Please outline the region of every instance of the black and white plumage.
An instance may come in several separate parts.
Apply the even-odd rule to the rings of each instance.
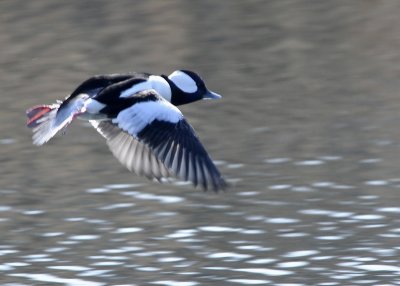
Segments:
[[[51,139],[55,134],[64,129],[76,118],[88,120],[107,141],[108,146],[116,158],[125,166],[134,173],[159,180],[166,177],[175,176],[183,180],[192,182],[196,186],[200,186],[205,190],[211,189],[217,191],[226,187],[226,183],[204,148],[193,129],[176,106],[207,98],[214,99],[220,98],[219,95],[208,90],[203,81],[196,73],[184,70],[178,70],[167,76],[160,76],[142,73],[104,75],[92,77],[84,82],[68,97],[63,101],[55,104],[33,107],[27,111],[28,120],[27,126],[33,129],[33,144],[42,145]]]

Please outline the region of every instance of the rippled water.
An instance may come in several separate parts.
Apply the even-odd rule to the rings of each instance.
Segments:
[[[147,1],[143,2],[121,1],[5,1],[0,2],[0,41],[2,49],[0,60],[0,129],[0,285],[14,286],[39,285],[168,285],[181,286],[204,285],[275,285],[288,286],[317,285],[400,285],[400,188],[399,75],[400,3],[393,1]],[[80,81],[93,74],[129,71],[168,73],[177,68],[188,68],[200,72],[212,90],[225,95],[220,102],[201,102],[182,108],[221,170],[234,186],[229,191],[217,194],[201,192],[184,183],[176,181],[161,185],[130,174],[112,156],[100,136],[85,123],[75,122],[66,134],[39,148],[31,146],[30,131],[24,127],[24,110],[31,105],[51,102],[68,94]]]

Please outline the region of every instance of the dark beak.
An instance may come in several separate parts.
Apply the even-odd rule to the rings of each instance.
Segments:
[[[211,91],[207,91],[205,95],[204,94],[203,99],[218,99],[222,98],[222,96],[218,94]]]

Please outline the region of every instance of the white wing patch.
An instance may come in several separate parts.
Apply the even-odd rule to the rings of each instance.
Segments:
[[[160,76],[156,76],[152,75],[149,79],[143,82],[134,84],[133,86],[121,92],[120,96],[121,98],[130,97],[135,94],[142,91],[153,89],[169,102],[171,101],[171,89],[168,83],[165,79]]]
[[[161,96],[169,102],[171,101],[171,95],[172,97],[171,89],[169,83],[163,78],[164,77],[151,75],[149,78],[150,83],[151,81],[152,87],[152,88],[156,90]]]
[[[131,88],[124,90],[120,95],[121,98],[128,97],[132,96],[134,94],[144,90],[148,90],[153,88],[150,82],[149,81],[145,81],[143,82],[134,84]]]
[[[137,137],[137,134],[144,128],[155,120],[165,121],[167,122],[176,123],[183,118],[182,113],[176,107],[164,100],[154,101],[143,102],[137,103],[130,107],[120,112],[116,118],[112,120],[113,123],[118,124],[119,127],[133,136]]]
[[[189,93],[193,93],[197,91],[197,87],[196,83],[190,76],[185,73],[181,71],[175,71],[170,75],[167,77],[173,82],[174,82],[177,87],[183,91]]]

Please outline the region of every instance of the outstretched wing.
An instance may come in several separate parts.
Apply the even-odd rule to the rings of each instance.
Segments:
[[[226,183],[212,161],[192,128],[178,109],[160,96],[153,89],[135,94],[131,97],[143,97],[152,98],[152,100],[137,102],[121,111],[112,121],[92,122],[94,126],[106,139],[111,150],[123,165],[137,174],[159,179],[165,177],[171,173],[183,180],[190,181],[196,186],[200,185],[204,190],[211,189],[215,191],[226,188]]]
[[[96,121],[92,120],[91,123],[103,137],[107,138],[107,143],[114,156],[125,166],[131,171],[138,175],[143,175],[150,179],[154,178],[160,181],[163,178],[168,177],[171,175],[168,169],[164,165],[152,152],[148,147],[129,134],[121,129],[110,121]]]

